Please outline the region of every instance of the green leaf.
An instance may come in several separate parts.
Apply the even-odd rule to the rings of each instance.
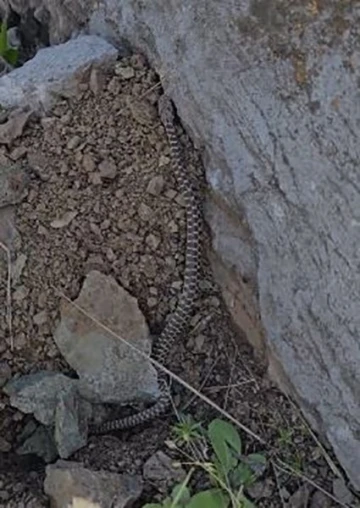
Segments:
[[[241,500],[242,502],[242,508],[256,508],[256,505],[253,503],[248,499],[244,496],[243,496]]]
[[[19,52],[17,48],[10,48],[8,49],[7,49],[4,55],[5,60],[10,64],[10,65],[15,66],[18,60],[19,54]]]
[[[162,508],[162,504],[156,503],[148,503],[142,506],[144,507],[141,508]]]
[[[191,495],[189,490],[184,482],[175,486],[173,489],[171,494],[171,498],[178,503],[182,504],[187,503],[190,499]]]
[[[8,48],[7,29],[7,25],[6,21],[5,21],[1,23],[0,28],[0,55],[4,57],[5,57],[5,54]]]
[[[215,419],[208,425],[208,435],[214,451],[226,475],[231,468],[235,466],[237,461],[235,461],[231,453],[232,448],[237,454],[241,454],[241,439],[235,427],[227,422],[220,419]]]
[[[237,488],[241,486],[247,487],[254,483],[255,479],[255,476],[252,470],[248,465],[244,463],[240,463],[232,472],[231,470],[230,479],[231,483]]]
[[[227,508],[229,504],[229,498],[219,489],[212,489],[205,491],[201,492],[194,495],[186,506],[186,508]]]

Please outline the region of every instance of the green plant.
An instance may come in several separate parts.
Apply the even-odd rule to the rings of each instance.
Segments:
[[[197,422],[189,415],[184,415],[179,417],[179,422],[174,425],[172,431],[176,440],[179,445],[185,444],[189,444],[201,438],[203,434],[201,423]]]
[[[15,66],[18,60],[19,54],[18,49],[10,46],[9,44],[7,30],[7,22],[3,21],[0,25],[0,55],[6,62],[12,66]]]
[[[277,442],[280,447],[287,447],[292,446],[293,442],[293,438],[294,430],[289,428],[279,428]]]
[[[241,439],[237,430],[233,425],[220,419],[213,419],[206,430],[202,430],[201,426],[189,418],[185,418],[175,426],[173,430],[179,441],[183,443],[192,443],[199,437],[205,437],[211,450],[211,460],[196,460],[191,462],[192,468],[184,482],[174,488],[171,494],[161,503],[147,504],[142,508],[254,508],[254,504],[245,496],[244,490],[252,484],[259,475],[263,473],[266,467],[266,458],[261,454],[243,455]],[[206,472],[211,488],[196,493],[191,495],[188,484],[194,468],[201,468]]]

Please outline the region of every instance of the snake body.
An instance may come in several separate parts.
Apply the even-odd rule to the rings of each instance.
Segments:
[[[177,136],[175,124],[175,114],[172,102],[166,95],[162,95],[159,100],[158,105],[159,114],[167,135],[170,146],[172,163],[180,192],[184,196],[186,212],[186,246],[184,279],[182,291],[176,308],[167,321],[163,330],[154,345],[153,352],[153,358],[162,365],[166,365],[169,354],[175,343],[183,337],[188,328],[198,290],[202,224],[201,206],[199,193],[195,190],[184,164],[179,141]],[[103,423],[93,430],[95,434],[100,434],[133,427],[156,418],[166,411],[170,403],[170,392],[164,373],[159,371],[159,380],[160,396],[154,405],[136,414]]]

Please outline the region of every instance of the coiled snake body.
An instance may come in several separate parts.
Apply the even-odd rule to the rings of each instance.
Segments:
[[[184,165],[179,142],[176,134],[174,109],[171,101],[166,95],[162,95],[159,100],[158,107],[160,117],[166,131],[170,146],[172,162],[179,188],[184,197],[186,210],[186,244],[185,267],[183,287],[176,309],[170,316],[153,349],[153,358],[162,365],[166,364],[169,353],[175,342],[183,337],[188,327],[198,289],[202,223],[202,219],[199,194],[195,190]],[[162,370],[159,375],[160,397],[153,406],[137,414],[103,423],[92,431],[96,434],[101,434],[116,430],[130,428],[156,418],[165,412],[170,402],[170,395],[168,385]]]

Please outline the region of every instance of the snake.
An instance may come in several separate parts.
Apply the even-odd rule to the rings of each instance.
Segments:
[[[194,308],[194,304],[199,292],[199,280],[201,249],[202,225],[202,215],[200,194],[196,189],[184,163],[181,146],[176,130],[175,109],[169,96],[163,93],[158,100],[158,111],[168,139],[173,170],[178,184],[178,188],[184,199],[186,214],[186,232],[185,265],[182,290],[174,311],[168,318],[162,331],[153,346],[152,357],[159,364],[166,365],[170,354],[175,344],[183,338],[189,327]],[[114,431],[132,428],[158,418],[167,411],[171,401],[171,394],[165,373],[161,369],[158,374],[159,395],[156,401],[152,406],[132,415],[108,421],[94,427],[91,433],[98,434],[103,434]]]

